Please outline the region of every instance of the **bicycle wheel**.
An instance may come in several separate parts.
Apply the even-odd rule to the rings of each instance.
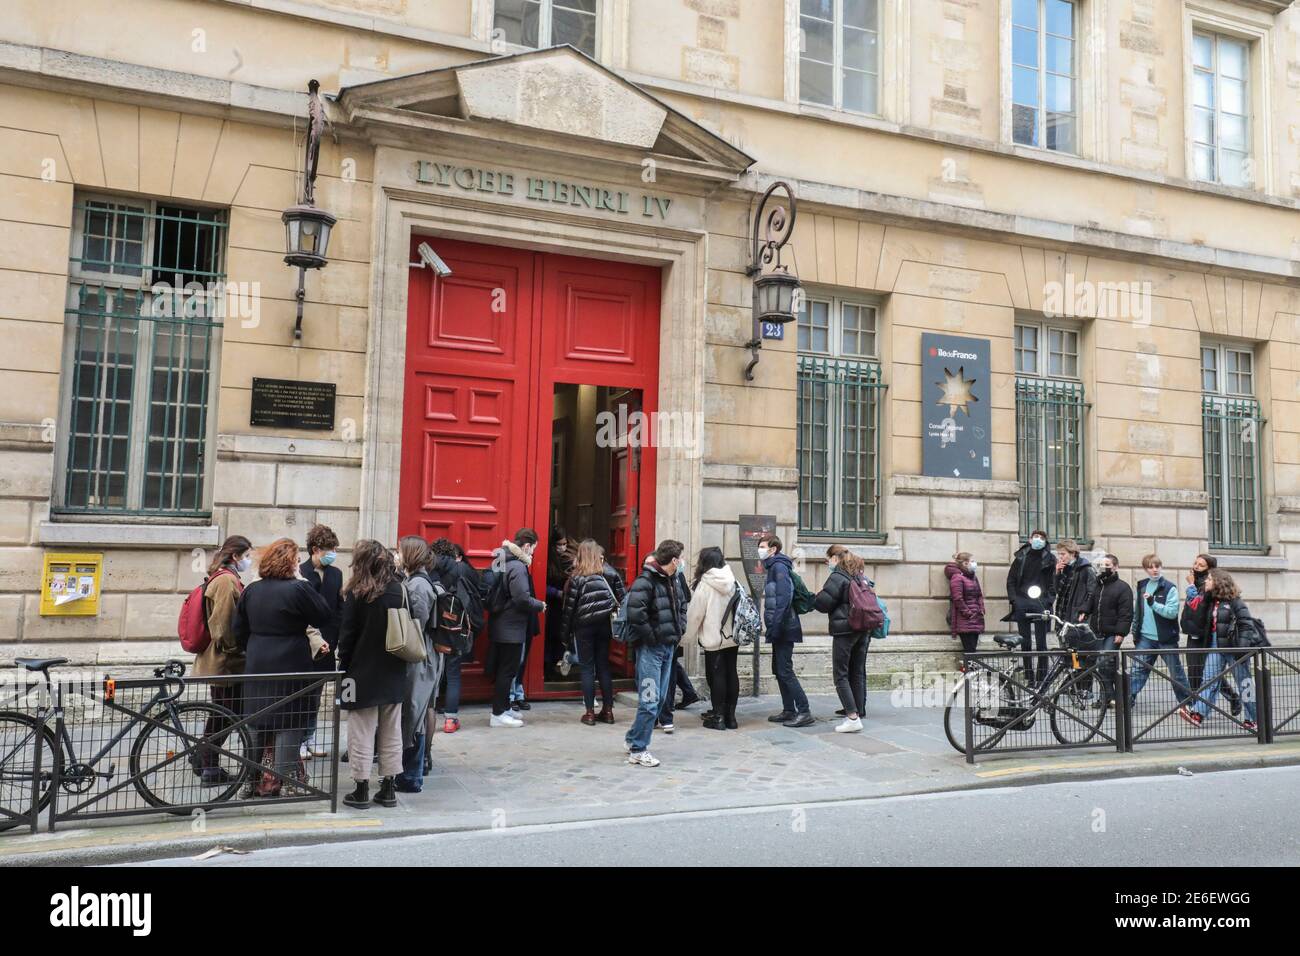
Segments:
[[[1110,709],[1111,703],[1092,667],[1076,671],[1065,671],[1048,692],[1051,728],[1058,741],[1064,745],[1088,743],[1097,735]]]
[[[949,742],[958,752],[965,753],[966,692],[964,686],[968,681],[972,683],[969,695],[971,713],[973,746],[979,746],[981,742],[999,731],[999,726],[1006,723],[1005,714],[1018,713],[1023,707],[1020,692],[1006,674],[999,671],[971,668],[950,696],[944,712],[944,728]]]
[[[236,794],[251,770],[234,756],[252,760],[253,751],[251,734],[247,725],[225,731],[241,718],[228,709],[211,703],[194,702],[178,705],[173,708],[155,708],[150,715],[159,725],[148,725],[133,743],[129,760],[129,769],[135,788],[150,805],[158,807],[185,806],[223,802]],[[212,740],[213,749],[205,762],[198,749],[179,758],[191,745],[187,737]]]
[[[32,776],[35,765],[38,733],[41,747],[38,813],[47,807],[52,796],[52,785],[56,764],[61,765],[62,755],[52,726],[48,723],[38,732],[39,721],[30,715],[16,712],[2,712],[0,716],[0,806],[11,812],[24,813],[30,810],[32,794]],[[8,817],[0,817],[0,832],[23,824]]]

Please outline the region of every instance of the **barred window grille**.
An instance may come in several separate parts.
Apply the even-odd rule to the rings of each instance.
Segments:
[[[842,533],[874,536],[880,534],[880,408],[883,389],[879,363],[805,355],[798,358],[798,404],[797,457],[799,469],[799,530],[808,533]]]
[[[225,292],[222,264],[226,228],[225,213],[146,200],[79,197],[75,204],[66,322],[64,419],[67,424],[61,439],[62,481],[55,508],[64,513],[199,516],[207,515],[208,447],[216,382],[217,338],[224,316]]]
[[[1086,406],[1082,383],[1041,378],[1018,377],[1016,383],[1016,429],[1018,478],[1021,484],[1020,513],[1020,535],[1027,538],[1034,529],[1046,531],[1051,541],[1069,538],[1086,541],[1086,514],[1083,435]]]
[[[1208,497],[1209,543],[1211,548],[1238,549],[1254,549],[1263,547],[1262,523],[1260,509],[1260,468],[1259,439],[1264,422],[1261,417],[1259,404],[1254,398],[1233,398],[1206,394],[1203,398],[1203,445],[1205,484]]]

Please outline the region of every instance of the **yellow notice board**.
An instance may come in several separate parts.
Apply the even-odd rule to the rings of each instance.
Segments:
[[[99,611],[103,562],[103,554],[45,553],[41,585],[40,615],[45,616],[95,616]]]

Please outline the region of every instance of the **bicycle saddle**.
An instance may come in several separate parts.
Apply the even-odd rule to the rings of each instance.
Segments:
[[[21,657],[14,659],[14,664],[25,668],[30,671],[45,671],[50,667],[67,663],[68,659],[63,657],[45,658],[29,658]]]
[[[1017,636],[1003,635],[994,635],[993,638],[997,644],[1007,649],[1017,648],[1021,646],[1021,638]]]

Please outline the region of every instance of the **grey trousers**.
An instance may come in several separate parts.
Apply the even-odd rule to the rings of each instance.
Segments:
[[[403,771],[401,726],[402,704],[388,704],[375,707],[360,708],[348,710],[347,729],[349,767],[353,780],[369,780],[374,759],[378,756],[380,777],[395,776]],[[374,752],[377,740],[378,754]]]

